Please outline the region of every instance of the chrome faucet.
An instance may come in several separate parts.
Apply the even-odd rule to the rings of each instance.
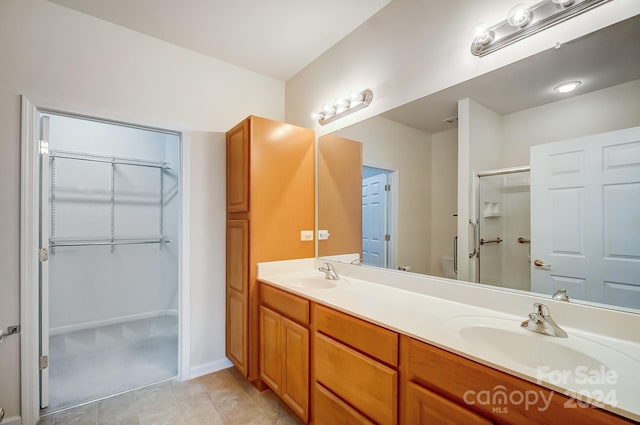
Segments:
[[[534,303],[534,311],[528,314],[529,319],[522,322],[521,326],[528,330],[545,335],[564,338],[568,337],[567,333],[559,327],[551,317],[548,307],[540,303]]]
[[[552,299],[560,301],[569,302],[569,298],[567,294],[567,291],[564,287],[563,289],[559,289],[552,294]]]
[[[337,274],[332,264],[330,263],[326,263],[325,262],[324,267],[319,267],[319,269],[318,270],[324,273],[325,273],[326,278],[332,280],[339,280],[340,278]]]

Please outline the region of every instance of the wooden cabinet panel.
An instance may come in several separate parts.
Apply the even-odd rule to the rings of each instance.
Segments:
[[[261,262],[314,257],[314,242],[300,241],[300,230],[314,228],[315,196],[315,139],[313,130],[250,115],[227,133],[226,146],[227,183],[226,189],[227,219],[248,219],[248,239],[243,239],[232,230],[231,241],[227,242],[227,262],[228,276],[227,287],[231,285],[235,291],[243,294],[246,299],[245,312],[245,344],[247,352],[243,373],[255,386],[260,387],[259,320],[259,287],[256,277],[256,263]],[[285,311],[286,316],[303,324],[303,317],[292,311]],[[232,248],[243,244],[248,246],[247,258],[238,256],[239,249]],[[308,323],[308,306],[304,321]]]
[[[352,347],[392,366],[397,367],[398,361],[398,334],[365,321],[328,308],[320,305],[315,304],[314,310],[314,314],[316,330],[332,337]]]
[[[286,292],[263,283],[260,286],[260,297],[261,303],[291,319],[299,323],[308,325],[310,322],[310,302],[305,299]]]
[[[406,386],[406,410],[403,414],[404,419],[403,424],[408,425],[492,425],[491,421],[468,410],[426,389],[409,381]]]
[[[579,424],[584,425],[608,425],[629,424],[633,422],[597,408],[581,407],[562,394],[556,393],[551,394],[549,390],[529,382],[411,338],[402,335],[401,342],[402,363],[404,379],[414,381],[427,388],[444,395],[448,399],[500,424],[529,425],[536,425],[540,424],[553,425]],[[509,394],[524,395],[535,393],[539,397],[529,403],[511,401],[520,399],[519,397],[510,398]],[[493,395],[490,402],[483,402],[472,395],[488,393]],[[504,396],[495,396],[498,392]]]
[[[263,381],[269,385],[274,392],[280,393],[282,380],[282,371],[283,359],[281,350],[282,344],[282,331],[281,316],[277,313],[267,308],[260,306],[260,376]]]
[[[282,363],[283,375],[281,389],[281,394],[284,401],[306,424],[308,420],[309,390],[309,330],[282,316],[281,322],[282,324]]]
[[[314,425],[374,425],[374,422],[372,422],[354,409],[345,403],[317,382],[314,386]]]
[[[316,333],[314,339],[314,372],[315,380],[329,389],[338,396],[377,423],[384,425],[397,424],[397,375],[396,371],[348,347],[321,334]]]
[[[362,168],[363,146],[361,142],[355,141],[331,134],[320,137],[318,143],[318,178],[322,183],[318,188],[318,229],[329,229],[332,236],[328,239],[318,241],[318,256],[328,256],[342,254],[362,254]]]
[[[246,298],[241,294],[232,289],[227,292],[227,321],[226,326],[227,330],[226,337],[226,348],[227,356],[241,373],[246,375],[247,352],[246,337],[247,333],[246,310]]]
[[[226,354],[242,374],[246,376],[247,368],[248,299],[247,295],[248,277],[248,220],[228,220],[226,234],[226,294],[227,298],[226,331]]]
[[[228,132],[226,141],[227,155],[226,154],[227,161],[226,165],[227,169],[227,213],[249,212],[249,151],[250,147],[249,142],[249,130],[250,120],[245,120]]]
[[[232,220],[227,220],[227,253],[226,257],[227,275],[227,287],[245,295],[248,281],[248,250],[249,236],[248,229],[249,227],[248,220]]]

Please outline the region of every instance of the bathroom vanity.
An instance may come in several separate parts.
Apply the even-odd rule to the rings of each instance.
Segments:
[[[621,312],[609,311],[593,312],[593,308],[548,300],[543,300],[569,338],[557,338],[523,330],[520,325],[533,306],[533,296],[462,285],[449,285],[437,279],[345,264],[334,264],[340,279],[332,282],[316,269],[324,263],[318,258],[258,264],[258,273],[261,310],[260,339],[261,377],[306,424],[434,424],[619,424],[636,423],[640,418],[640,382],[640,343],[622,334],[610,336],[587,332],[576,327],[569,315],[580,321],[583,314],[603,314],[602,319],[615,330]],[[495,306],[505,302],[504,308],[498,310]],[[521,317],[511,314],[522,309]]]

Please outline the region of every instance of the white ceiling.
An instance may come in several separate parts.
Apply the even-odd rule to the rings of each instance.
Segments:
[[[151,0],[48,0],[50,1],[206,55],[280,80],[286,81],[390,2],[391,0]]]
[[[387,118],[430,133],[455,128],[456,124],[444,123],[444,119],[457,115],[457,100],[469,97],[502,115],[509,114],[630,81],[640,79],[640,15],[638,15],[565,44],[558,49],[553,48],[468,81],[425,97],[382,114]],[[552,88],[560,83],[579,79],[583,84],[571,94],[558,95]]]

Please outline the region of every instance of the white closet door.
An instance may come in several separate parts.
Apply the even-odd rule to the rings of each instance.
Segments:
[[[385,244],[385,236],[387,232],[387,207],[385,187],[388,177],[384,174],[380,174],[364,179],[363,178],[362,195],[362,253],[363,263],[367,265],[382,267],[386,267],[387,264]]]
[[[635,308],[640,308],[640,127],[627,129],[531,147],[531,225],[532,291],[550,294],[560,288],[567,288],[570,296],[579,299]]]

